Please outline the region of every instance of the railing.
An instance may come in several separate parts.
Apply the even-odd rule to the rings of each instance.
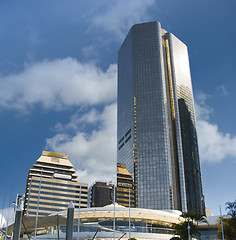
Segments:
[[[174,230],[170,229],[154,227],[150,227],[136,226],[131,226],[130,231],[133,232],[144,233],[148,233],[165,234],[173,234],[174,232]],[[116,230],[118,231],[125,232],[129,232],[129,227],[127,226],[116,226]],[[113,228],[110,226],[103,226],[111,229]]]
[[[164,234],[174,234],[174,230],[172,229],[166,228],[152,227],[136,226],[132,224],[130,230],[132,232],[143,233],[147,233]],[[80,227],[80,232],[96,232],[97,228],[85,227]],[[129,227],[127,226],[116,226],[115,229],[116,231],[125,232],[129,232]],[[102,227],[113,229],[113,226],[109,225],[102,225]],[[61,226],[60,229],[62,232],[66,232],[66,228],[65,226]],[[76,232],[78,231],[77,227],[74,227],[74,232]],[[101,232],[104,232],[104,230],[101,230]],[[56,230],[54,230],[55,232],[56,234]]]

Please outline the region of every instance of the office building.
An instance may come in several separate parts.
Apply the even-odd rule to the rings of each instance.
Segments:
[[[162,29],[158,21],[134,25],[131,29],[121,47],[119,51],[118,68],[118,103],[117,162],[126,164],[126,168],[134,177],[136,207],[155,209],[173,209],[187,211],[205,212],[198,147],[191,78],[189,64],[188,51],[186,45],[171,33]]]
[[[26,215],[33,216],[37,215],[37,210],[39,215],[46,215],[67,209],[68,206],[71,200],[76,208],[81,207],[87,207],[88,185],[83,183],[78,183],[77,180],[78,176],[76,174],[72,164],[68,159],[68,155],[64,154],[51,152],[43,151],[41,156],[36,162],[30,170],[28,175],[25,194],[24,213]]]
[[[93,207],[103,207],[112,203],[113,202],[114,186],[113,184],[110,184],[106,182],[95,182],[91,187],[91,195],[90,206]]]
[[[135,207],[134,202],[134,187],[132,175],[130,174],[126,168],[126,165],[123,163],[117,163],[117,178],[116,197],[116,202],[120,205],[122,205],[128,207]]]

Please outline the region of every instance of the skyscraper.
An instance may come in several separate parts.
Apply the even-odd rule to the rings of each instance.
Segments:
[[[33,216],[37,215],[37,210],[39,215],[46,215],[50,214],[54,212],[66,210],[71,200],[76,208],[78,208],[80,203],[80,207],[87,207],[88,185],[83,183],[78,183],[77,180],[78,176],[76,174],[73,166],[68,159],[68,155],[59,153],[43,151],[41,156],[36,162],[30,170],[28,175],[25,194],[24,213],[26,215]]]
[[[156,209],[177,209],[183,211],[195,211],[203,213],[205,212],[197,139],[193,97],[187,46],[172,34],[162,29],[159,21],[134,25],[131,29],[121,47],[119,51],[118,66],[118,103],[117,162],[126,164],[127,169],[134,177],[136,207]]]

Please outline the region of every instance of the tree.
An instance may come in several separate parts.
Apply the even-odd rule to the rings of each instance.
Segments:
[[[175,235],[179,235],[180,237],[180,239],[184,240],[188,240],[188,225],[190,228],[190,236],[191,238],[196,236],[199,235],[198,228],[197,230],[197,225],[193,223],[194,222],[188,219],[185,219],[185,221],[178,224],[175,223],[172,225],[175,231]]]
[[[228,209],[228,213],[227,214],[233,218],[236,218],[236,200],[233,202],[227,202],[226,205],[226,209]]]
[[[198,212],[188,211],[190,212],[183,212],[181,216],[184,218],[189,219],[193,220],[191,221],[196,221],[197,225],[201,222],[204,222],[208,224],[208,222],[206,218],[206,215]]]
[[[226,209],[228,210],[227,215],[227,217],[223,218],[223,225],[224,235],[226,240],[235,240],[236,238],[236,200],[233,202],[227,202],[226,205]],[[220,226],[219,229],[218,235],[221,240],[222,238],[222,229]]]
[[[182,222],[178,224],[173,224],[173,228],[175,229],[175,235],[179,235],[182,240],[188,240],[188,225],[190,228],[190,236],[191,238],[201,234],[198,232],[198,226],[199,222],[203,222],[208,223],[205,215],[197,212],[190,211],[188,212],[183,212],[181,216],[182,217],[185,219],[184,222]],[[194,223],[195,221],[197,224],[197,225]]]

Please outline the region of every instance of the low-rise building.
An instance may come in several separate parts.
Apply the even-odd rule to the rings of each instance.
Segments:
[[[106,182],[98,182],[100,181],[96,182],[91,186],[91,195],[90,206],[93,207],[103,207],[112,203],[113,201],[113,199],[114,185]]]

